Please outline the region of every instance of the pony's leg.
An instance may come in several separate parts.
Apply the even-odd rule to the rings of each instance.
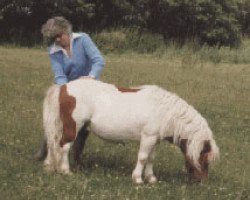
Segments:
[[[73,155],[76,167],[79,168],[83,165],[82,164],[81,154],[84,148],[84,146],[89,134],[89,131],[87,125],[84,125],[80,130],[78,133],[76,140],[75,139],[74,143],[72,147],[73,151]]]
[[[62,135],[60,130],[56,131],[54,131],[54,134],[46,134],[47,136],[47,140],[48,154],[44,162],[45,170],[50,171],[56,171],[61,172],[67,174],[71,173],[70,172],[69,162],[68,155],[70,148],[71,143],[67,143],[62,146],[61,145],[60,143],[61,139],[61,135]]]
[[[146,163],[147,163],[149,155],[150,155],[157,141],[157,137],[153,135],[154,136],[150,135],[142,134],[141,138],[139,151],[138,156],[137,164],[132,174],[132,178],[135,183],[139,184],[143,183],[142,176],[142,172],[144,168]]]
[[[148,181],[146,182],[153,183],[157,182],[157,179],[154,174],[153,169],[153,163],[155,155],[155,150],[153,149],[149,156],[148,161],[146,164],[144,173],[145,175],[145,179]]]
[[[59,167],[59,171],[65,174],[71,174],[69,162],[69,152],[71,144],[72,143],[68,143],[66,144],[62,147],[61,148],[61,161],[59,165],[60,165]]]

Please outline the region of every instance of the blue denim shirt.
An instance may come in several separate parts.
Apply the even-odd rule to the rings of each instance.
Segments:
[[[55,83],[61,85],[62,85],[72,80],[74,80],[82,76],[91,76],[97,79],[99,79],[102,70],[104,65],[104,60],[100,52],[87,33],[73,33],[71,37],[71,57],[69,57],[64,49],[58,45],[52,44],[49,48],[49,54],[53,72],[54,72]]]

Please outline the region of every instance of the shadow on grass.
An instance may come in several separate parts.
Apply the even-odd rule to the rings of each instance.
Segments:
[[[103,155],[103,153],[97,154],[99,153],[84,153],[83,160],[81,167],[75,170],[76,173],[86,173],[87,170],[89,174],[90,173],[94,173],[97,168],[102,170],[104,174],[112,174],[124,176],[131,177],[133,171],[136,164],[136,160],[133,161],[125,156],[119,154],[114,156],[114,155],[110,153],[110,154]],[[185,171],[181,171],[181,169],[175,168],[174,170],[172,169],[166,168],[166,170],[162,169],[155,169],[155,173],[157,178],[158,178],[158,181],[163,182],[171,183],[179,185],[184,185],[182,184],[188,183],[187,174]]]
[[[111,171],[124,174],[126,175],[130,175],[135,166],[135,162],[131,162],[128,158],[125,158],[120,155],[115,155],[109,154],[103,155],[103,153],[84,153],[82,160],[82,164],[80,170],[80,171],[84,171],[88,170],[89,171],[94,171],[98,166],[98,168],[102,168],[105,171]]]

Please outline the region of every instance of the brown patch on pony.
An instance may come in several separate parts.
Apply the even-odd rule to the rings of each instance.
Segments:
[[[131,88],[127,88],[117,87],[118,90],[123,93],[127,92],[134,93],[140,91],[140,89]]]
[[[60,142],[60,146],[62,147],[67,143],[75,140],[76,136],[76,123],[74,119],[72,117],[73,110],[75,109],[76,105],[76,101],[75,97],[71,96],[68,94],[66,85],[62,85],[60,89],[59,99],[60,113],[60,117],[63,123],[63,132],[62,137]]]
[[[190,159],[187,155],[187,144],[188,140],[186,139],[179,139],[179,145],[181,150],[184,155],[185,159],[185,163],[187,171],[189,181],[192,180],[194,175],[197,170]]]
[[[200,168],[201,174],[200,174],[203,180],[206,180],[208,176],[208,170],[209,164],[208,159],[208,155],[211,150],[211,146],[209,141],[204,141],[203,149],[200,154],[199,162],[200,164]]]
[[[188,175],[188,178],[190,182],[197,182],[206,181],[208,176],[208,165],[209,167],[208,158],[208,154],[211,150],[211,146],[209,141],[204,141],[204,143],[202,151],[201,151],[199,160],[200,168],[195,167],[193,163],[187,155],[186,156],[187,150],[187,140],[181,139],[180,146],[181,149],[185,157],[185,162]]]
[[[187,144],[188,140],[186,139],[180,139],[180,144],[179,142],[180,148],[181,150],[184,155],[185,159],[185,165],[187,170],[188,178],[189,181],[196,182],[198,179],[197,172],[198,172],[200,171],[196,168],[191,160],[187,155]]]

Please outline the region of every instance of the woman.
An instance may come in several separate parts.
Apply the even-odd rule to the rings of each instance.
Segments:
[[[99,79],[101,71],[103,70],[104,60],[100,53],[100,52],[91,39],[86,33],[72,33],[72,26],[69,21],[62,17],[58,16],[50,19],[43,25],[41,31],[46,42],[50,43],[49,50],[49,55],[53,72],[54,74],[55,83],[61,85],[81,77]]]
[[[73,80],[80,78],[88,78],[99,79],[102,70],[104,66],[104,60],[100,53],[100,52],[91,39],[86,33],[72,33],[72,26],[68,20],[61,16],[57,16],[50,19],[43,25],[41,31],[45,41],[49,44],[49,55],[54,76],[54,80],[56,84],[61,85]],[[76,140],[73,147],[74,151],[74,158],[78,165],[80,164],[80,154],[84,146],[85,141],[89,133],[84,126],[83,129],[79,132]],[[47,143],[45,139],[38,153],[36,154],[36,158],[40,160],[44,159],[47,153]]]

